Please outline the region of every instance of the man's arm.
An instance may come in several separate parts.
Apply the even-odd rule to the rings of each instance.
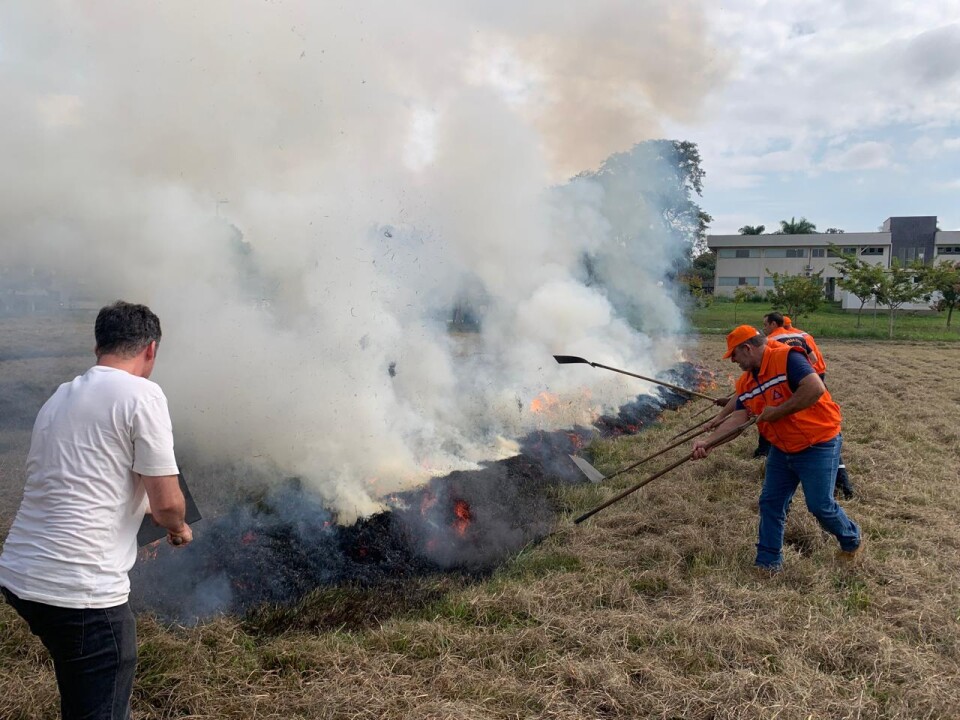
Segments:
[[[704,439],[698,439],[693,443],[692,456],[695,459],[701,459],[706,457],[713,448],[707,446],[735,428],[749,421],[750,415],[746,409],[732,411],[715,431],[711,435]],[[724,442],[732,441],[737,435],[729,438]]]
[[[179,485],[178,476],[147,476],[141,475],[149,502],[151,514],[155,523],[168,530],[168,541],[175,545],[185,545],[193,539],[192,531],[185,521],[186,507],[185,499]]]
[[[789,399],[777,406],[766,406],[757,418],[759,422],[774,422],[794,413],[812,406],[818,401],[825,391],[825,387],[819,376],[815,373],[811,373],[802,379]]]

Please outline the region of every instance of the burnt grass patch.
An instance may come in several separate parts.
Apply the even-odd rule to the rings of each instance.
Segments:
[[[642,396],[594,424],[563,431],[535,431],[520,440],[520,455],[484,464],[479,470],[459,471],[435,478],[422,487],[389,497],[391,510],[361,519],[346,527],[295,477],[253,495],[216,518],[196,524],[194,543],[176,551],[161,542],[143,551],[131,574],[131,602],[136,612],[154,614],[159,620],[189,625],[219,615],[238,615],[268,635],[292,628],[355,629],[379,623],[394,615],[421,612],[451,588],[486,578],[518,551],[547,537],[565,509],[555,489],[587,482],[568,456],[585,450],[594,439],[635,433],[654,422],[664,410],[680,407],[686,398],[672,392]],[[672,373],[671,381],[694,385],[702,380],[697,369],[687,364]]]

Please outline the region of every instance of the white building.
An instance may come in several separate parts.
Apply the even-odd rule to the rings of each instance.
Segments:
[[[829,244],[835,244],[844,253],[856,254],[861,260],[888,267],[895,256],[904,264],[919,259],[929,264],[942,259],[960,263],[960,231],[936,231],[936,216],[894,217],[885,220],[882,231],[833,234],[820,233],[797,235],[707,235],[708,248],[716,253],[715,295],[731,296],[738,286],[752,286],[762,292],[773,288],[773,273],[792,275],[811,275],[822,270],[826,296],[841,301],[843,294],[835,283],[840,274],[833,264]]]

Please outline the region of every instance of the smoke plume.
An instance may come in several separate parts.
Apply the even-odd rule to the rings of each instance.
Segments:
[[[102,304],[118,298],[148,303],[160,316],[165,332],[155,376],[169,397],[179,449],[213,463],[270,467],[299,478],[344,518],[376,511],[383,495],[512,452],[510,441],[535,428],[583,422],[635,396],[643,384],[581,366],[556,367],[551,353],[573,354],[651,375],[676,362],[680,315],[664,276],[683,249],[655,228],[656,207],[634,206],[628,219],[611,213],[602,187],[586,177],[566,183],[558,180],[656,133],[660,118],[689,118],[724,68],[703,38],[700,2],[555,2],[283,3],[179,0],[159,3],[58,3],[56,13],[38,3],[7,3],[0,12],[0,83],[6,108],[0,129],[0,248],[6,261],[54,270],[72,303]],[[534,413],[530,403],[545,390],[563,399],[550,412]],[[583,258],[599,258],[605,281],[592,276]],[[623,314],[624,297],[644,326]],[[640,240],[623,241],[624,222]]]

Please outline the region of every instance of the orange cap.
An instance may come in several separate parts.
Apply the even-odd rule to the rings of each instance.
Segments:
[[[747,325],[742,325],[737,327],[727,335],[727,352],[723,355],[723,359],[727,359],[731,357],[735,349],[743,343],[760,334],[754,327]]]
[[[792,322],[789,316],[784,315],[783,317],[783,321],[784,327],[788,327],[786,328],[792,327]]]

